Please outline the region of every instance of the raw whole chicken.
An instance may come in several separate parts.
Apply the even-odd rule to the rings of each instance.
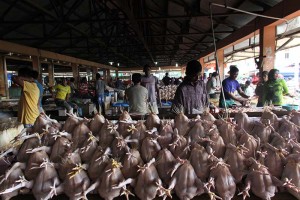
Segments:
[[[82,162],[87,163],[92,158],[93,154],[96,150],[98,146],[98,139],[90,132],[87,140],[85,140],[85,141],[82,148],[80,150],[80,154]]]
[[[254,126],[251,132],[252,135],[256,137],[260,138],[261,143],[267,143],[269,142],[273,127],[272,129],[270,126],[271,125],[266,125],[260,122],[256,121],[255,120]]]
[[[240,183],[241,182],[243,177],[245,174],[246,167],[244,164],[245,158],[244,153],[248,151],[248,149],[243,146],[236,146],[232,144],[228,144],[226,148],[226,151],[224,159],[229,166],[230,167],[228,167],[231,173],[234,178],[236,183]]]
[[[210,173],[209,189],[210,191],[210,186],[214,187],[218,195],[224,200],[228,200],[232,199],[235,194],[236,190],[236,184],[227,164],[221,159],[214,158]]]
[[[151,200],[155,198],[157,196],[158,190],[160,194],[161,193],[160,189],[162,188],[161,183],[162,185],[162,182],[158,175],[158,173],[154,165],[155,159],[152,159],[152,160],[143,166],[139,166],[139,172],[140,170],[138,177],[135,179],[128,179],[124,182],[118,185],[120,186],[117,187],[122,187],[127,184],[131,184],[134,188],[135,193],[139,199],[147,200]]]
[[[188,142],[191,143],[191,142],[193,143],[195,142],[196,144],[199,140],[199,138],[202,138],[206,136],[205,133],[203,125],[202,127],[202,123],[199,119],[198,121],[196,121],[194,125],[192,127],[188,133],[186,137],[188,138]]]
[[[146,127],[142,121],[138,121],[134,126],[134,124],[130,124],[132,125],[127,129],[128,133],[129,131],[130,139],[134,140],[138,140],[140,142],[136,143],[132,143],[130,144],[131,148],[140,149],[140,144],[141,146],[142,141],[146,136]]]
[[[138,166],[143,166],[144,164],[143,160],[142,159],[138,150],[134,149],[130,149],[128,153],[127,152],[124,158],[123,165],[123,166],[121,169],[123,175],[125,179],[132,178],[136,178],[138,174]]]
[[[190,120],[188,118],[183,112],[180,112],[180,113],[176,115],[174,121],[175,127],[178,131],[179,135],[184,136],[188,133],[190,128],[189,125]]]
[[[69,115],[69,116],[65,122],[65,123],[62,130],[63,130],[69,133],[73,133],[73,131],[78,124],[79,124],[81,120],[79,118],[74,115]]]
[[[240,130],[239,133],[240,136],[238,140],[238,145],[243,146],[248,150],[243,152],[243,153],[246,158],[253,157],[255,158],[256,152],[257,151],[259,146],[260,140],[255,139],[252,135],[248,134],[245,130]]]
[[[288,192],[294,196],[299,200],[300,198],[300,194],[299,190],[300,186],[300,157],[299,153],[295,154],[290,154],[286,159],[286,163],[285,167],[283,171],[281,180],[285,182],[286,180],[290,180],[292,184],[294,184],[295,187],[289,187],[287,188]]]
[[[72,139],[73,143],[72,146],[73,150],[83,147],[84,142],[88,139],[88,136],[90,131],[88,127],[85,123],[84,120],[77,125],[72,133]]]
[[[158,142],[157,139],[150,136],[147,136],[143,141],[141,147],[141,156],[143,160],[145,163],[150,162],[150,160],[156,157],[161,149],[161,147]]]
[[[98,113],[97,114],[96,113],[92,119],[89,124],[89,128],[93,134],[94,135],[96,136],[99,132],[99,129],[100,131],[102,127],[105,122],[105,120],[104,116]]]
[[[156,163],[155,163],[158,174],[165,186],[169,185],[171,180],[171,172],[174,167],[176,161],[174,157],[170,151],[167,149],[165,148],[161,150],[160,151],[157,157]]]
[[[229,144],[230,143],[236,145],[237,141],[235,130],[235,125],[230,122],[225,122],[227,123],[223,123],[219,128],[219,132],[221,137],[222,137],[225,144]]]
[[[201,117],[202,121],[203,120],[214,122],[216,120],[214,116],[209,112],[209,109],[208,109],[204,111]]]
[[[106,120],[99,133],[99,146],[100,146],[104,149],[105,149],[110,146],[116,135],[118,136],[120,134],[117,131],[118,125],[110,122],[107,120]]]
[[[49,160],[49,158],[46,152],[42,150],[40,151],[38,151],[31,153],[31,151],[26,151],[31,154],[30,155],[29,159],[28,159],[24,173],[27,180],[34,180],[36,176],[42,170],[38,167],[44,162],[45,159]]]
[[[72,152],[72,149],[69,149],[62,158],[61,163],[59,163],[58,173],[61,180],[65,180],[67,176],[67,175],[77,164],[81,163],[80,154],[79,156],[79,151],[78,149]]]
[[[300,112],[294,111],[293,110],[290,117],[290,121],[297,125],[298,126],[300,126]]]
[[[74,168],[68,171],[66,176],[63,180],[65,181],[56,188],[56,192],[57,194],[61,194],[62,192],[68,196],[70,200],[81,199],[87,199],[86,194],[87,189],[90,185],[90,179],[89,179],[85,170],[80,163],[76,164]]]
[[[158,117],[159,116],[153,113],[150,113],[147,118],[145,122],[145,123],[147,130],[150,130],[154,128],[159,128],[160,124],[160,118]]]
[[[14,183],[20,179],[20,177],[24,177],[23,171],[19,166],[15,167],[13,164],[12,168],[14,169],[6,173],[5,176],[0,179],[0,191],[1,191],[0,195],[2,200],[8,200],[15,196],[16,196],[19,194],[19,190],[16,189],[6,193],[3,193],[1,192],[11,188],[16,184]],[[20,165],[16,163],[15,165]]]
[[[178,133],[177,128],[175,128],[174,131],[173,140],[171,144],[169,144],[169,149],[176,159],[178,157],[184,159],[188,159],[188,158],[190,154],[190,149],[188,143],[188,142],[185,137],[184,137]]]
[[[209,176],[210,167],[209,166],[209,155],[204,147],[198,144],[194,144],[191,153],[189,160],[194,169],[196,174],[201,181],[207,181],[207,179]]]
[[[236,129],[239,130],[243,129],[244,130],[248,132],[249,132],[253,129],[254,121],[249,118],[247,114],[242,112],[239,112],[235,114],[234,119],[235,120],[237,125]]]
[[[122,189],[120,188],[113,187],[124,181],[124,178],[121,171],[120,167],[122,167],[121,163],[119,163],[113,159],[112,159],[105,169],[103,175],[102,173],[101,179],[99,179],[87,189],[86,193],[88,193],[93,190],[96,189],[101,197],[106,200],[111,200],[115,198],[116,197],[120,196],[121,192]]]
[[[119,118],[118,128],[117,130],[121,136],[122,135],[125,138],[126,137],[130,134],[127,130],[131,125],[133,123],[132,119],[127,111],[123,111]]]
[[[195,196],[199,196],[204,193],[204,185],[200,179],[197,176],[194,170],[194,169],[188,160],[184,160],[176,159],[178,160],[178,164],[176,164],[173,171],[171,175],[172,179],[170,184],[169,189],[173,189],[174,188],[176,195],[182,200],[189,200],[195,197]]]
[[[280,122],[276,114],[275,114],[268,108],[266,108],[263,112],[261,117],[261,121],[264,123],[265,122],[272,125],[275,129],[278,129],[279,123]]]
[[[50,156],[50,160],[55,163],[60,163],[63,155],[69,150],[71,146],[71,141],[64,137],[58,137],[52,148]]]
[[[285,157],[288,153],[286,150],[282,149],[278,149],[270,144],[269,143],[265,143],[267,144],[264,144],[264,149],[266,150],[267,156],[265,156],[264,160],[264,164],[268,169],[268,170],[271,174],[272,175],[279,179],[281,178],[281,175],[283,171]]]
[[[112,149],[108,148],[104,151],[103,152],[102,148],[98,147],[96,151],[94,153],[89,164],[88,169],[88,174],[91,180],[95,182],[101,176],[103,172],[110,160],[110,158],[109,156],[111,152],[111,150]]]
[[[245,181],[246,187],[243,193],[244,199],[246,196],[250,196],[248,192],[251,189],[252,193],[261,198],[266,200],[270,200],[274,196],[276,191],[277,191],[276,185],[274,183],[276,179],[274,179],[268,170],[265,166],[259,163],[253,158],[249,158],[247,162],[250,167],[249,166],[249,171]]]
[[[29,149],[33,149],[41,145],[41,141],[39,135],[37,134],[33,134],[28,136],[29,138],[25,140],[21,146],[21,147],[18,152],[17,159],[17,161],[22,162],[27,162],[27,161],[29,158],[30,154],[27,154],[27,150]]]
[[[211,141],[210,143],[209,141],[209,146],[212,150],[214,155],[218,158],[223,158],[223,157],[225,154],[226,147],[224,143],[223,139],[220,135],[217,128],[215,127],[213,127],[207,134],[209,137]]]
[[[161,121],[161,127],[159,131],[159,138],[158,136],[157,140],[160,145],[162,149],[168,147],[172,140],[172,136],[174,131],[173,130],[171,123],[171,121]]]
[[[50,163],[48,159],[44,159],[44,162],[40,165],[41,169],[34,180],[34,183],[32,188],[32,192],[35,198],[38,199],[45,199],[43,200],[51,199],[55,194],[56,193],[55,188],[59,186],[60,185],[60,181],[58,177],[58,175],[53,163]]]
[[[299,127],[297,125],[290,121],[285,117],[283,117],[280,124],[278,131],[278,132],[282,137],[287,138],[294,139],[298,141],[299,141],[300,138],[299,133]]]

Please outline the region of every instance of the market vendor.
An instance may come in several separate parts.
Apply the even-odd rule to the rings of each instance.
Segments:
[[[107,86],[104,80],[101,80],[101,76],[98,72],[96,75],[95,90],[96,88],[95,94],[97,99],[96,104],[97,109],[100,114],[102,110],[103,115],[105,111],[104,106],[105,108],[104,103],[105,100],[104,97],[105,90]]]
[[[135,113],[143,115],[148,113],[147,101],[148,97],[148,91],[145,87],[141,86],[141,79],[142,75],[139,73],[134,73],[132,76],[132,81],[134,84],[132,87],[128,88],[125,92],[125,98],[128,100],[129,104],[129,112],[131,113]]]
[[[143,69],[143,70],[145,74],[142,78],[141,83],[141,85],[147,88],[148,92],[148,102],[151,108],[153,113],[158,114],[158,107],[157,103],[158,101],[161,107],[161,103],[159,89],[159,82],[157,77],[152,74],[151,73],[151,68],[149,65],[145,65]]]
[[[201,64],[196,60],[191,61],[187,63],[186,71],[186,75],[183,81],[178,87],[175,93],[175,95],[171,110],[176,113],[183,110],[179,110],[183,107],[185,115],[186,114],[198,114],[203,112],[209,105],[208,94],[207,95],[206,85],[204,81],[200,79],[202,68]]]
[[[71,89],[69,85],[67,85],[67,80],[64,78],[63,77],[61,84],[58,84],[52,88],[56,90],[55,101],[56,105],[59,106],[65,107],[69,113],[73,114],[73,109],[70,103],[68,103],[69,98],[71,93]],[[52,89],[51,91],[53,92]]]
[[[263,105],[267,104],[271,105],[280,106],[283,104],[283,95],[286,95],[293,96],[289,94],[289,93],[285,80],[279,78],[279,70],[275,69],[271,69],[268,74],[268,80],[264,85]]]
[[[224,108],[225,106],[230,107],[236,104],[236,101],[243,105],[243,106],[247,104],[249,96],[246,95],[242,90],[240,85],[237,80],[236,80],[238,76],[239,70],[237,67],[232,65],[231,67],[230,65],[230,70],[229,72],[230,76],[222,81],[222,85],[224,93],[225,100],[224,102],[223,95],[222,93],[221,93],[219,101],[219,107]],[[236,90],[241,97],[237,97],[235,94]]]
[[[32,70],[28,68],[21,68],[18,72],[18,76],[11,77],[13,78],[11,79],[22,88],[22,92],[21,97],[19,102],[18,115],[18,121],[25,125],[23,126],[26,128],[32,127],[35,121],[39,114],[38,103],[39,105],[39,96],[40,92],[38,87],[37,86],[37,85],[32,77]]]
[[[38,71],[32,70],[32,77],[34,80],[34,81],[39,89],[39,107],[38,105],[39,111],[40,113],[44,113],[44,111],[42,107],[42,101],[44,90],[43,85],[38,81],[38,77],[39,75]]]

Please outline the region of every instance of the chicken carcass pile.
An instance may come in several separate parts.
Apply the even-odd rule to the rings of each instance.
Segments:
[[[164,86],[160,87],[160,91],[159,89],[160,94],[160,98],[166,100],[166,101],[169,100],[174,99],[175,93],[178,86],[176,85],[167,85],[169,86]]]
[[[1,162],[6,162],[5,169],[0,180],[0,192],[1,198],[6,200],[23,193],[32,193],[36,199],[48,199],[63,193],[71,199],[77,199],[86,198],[87,194],[97,194],[105,199],[110,200],[124,194],[128,199],[130,195],[134,195],[141,199],[149,200],[158,197],[166,198],[175,195],[180,199],[185,200],[207,193],[211,199],[221,199],[228,200],[237,195],[241,195],[246,199],[250,192],[263,199],[271,199],[277,191],[285,190],[300,200],[300,166],[299,119],[299,113],[295,112],[280,119],[276,117],[266,110],[261,119],[253,120],[243,113],[237,113],[236,124],[224,119],[216,119],[207,113],[202,117],[198,116],[194,119],[188,119],[182,112],[173,120],[162,120],[155,114],[149,115],[146,121],[133,121],[126,111],[121,114],[119,121],[113,121],[105,120],[103,116],[98,114],[92,119],[84,119],[74,116],[70,116],[63,126],[44,115],[39,116],[34,127],[25,134],[19,136],[12,141],[11,148],[1,154]]]

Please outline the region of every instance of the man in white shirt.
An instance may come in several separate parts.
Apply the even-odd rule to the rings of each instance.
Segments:
[[[132,76],[132,81],[134,84],[135,85],[125,90],[125,96],[129,103],[129,112],[143,115],[147,114],[148,112],[149,111],[147,102],[148,98],[148,91],[145,87],[141,86],[141,81],[142,75],[139,73],[134,73]]]
[[[158,84],[159,84],[158,78],[151,74],[151,68],[149,65],[145,65],[143,70],[145,74],[146,75],[142,77],[141,81],[141,85],[147,88],[148,92],[148,102],[151,108],[151,111],[156,114],[158,114],[158,110],[157,101],[157,99],[161,107],[161,104],[159,90]]]

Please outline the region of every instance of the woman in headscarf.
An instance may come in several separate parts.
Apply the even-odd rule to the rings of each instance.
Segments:
[[[257,85],[255,91],[255,95],[258,96],[258,100],[257,107],[263,107],[263,98],[264,90],[264,86],[268,79],[268,71],[263,71],[260,76],[260,80]]]
[[[273,69],[269,71],[268,77],[268,81],[265,83],[264,88],[263,103],[266,104],[271,104],[277,106],[279,106],[283,104],[283,95],[289,95],[288,89],[286,83],[284,79],[280,79],[279,76],[279,70],[275,69]]]

